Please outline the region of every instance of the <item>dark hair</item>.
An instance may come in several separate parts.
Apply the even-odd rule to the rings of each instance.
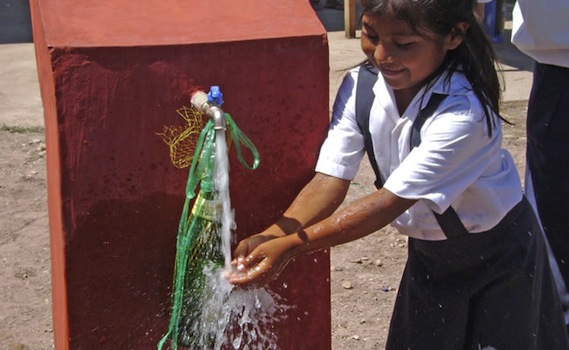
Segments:
[[[448,79],[458,70],[462,71],[470,83],[475,94],[481,102],[485,112],[485,116],[490,136],[495,123],[493,115],[499,116],[499,107],[501,91],[500,83],[495,65],[495,53],[491,41],[475,16],[473,10],[475,0],[360,0],[365,15],[390,15],[406,23],[414,30],[420,34],[426,30],[442,36],[453,35],[463,35],[463,41],[456,49],[449,51],[442,66],[434,74],[429,81],[432,82],[446,70],[450,72]],[[467,23],[469,26],[465,33],[460,33],[457,25],[462,22]]]

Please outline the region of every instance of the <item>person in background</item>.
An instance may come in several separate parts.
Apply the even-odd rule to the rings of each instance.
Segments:
[[[241,241],[234,250],[233,270],[226,275],[230,282],[238,286],[263,285],[273,281],[293,257],[341,244],[366,236],[389,224],[408,237],[408,258],[399,289],[391,321],[386,348],[390,350],[408,349],[467,350],[492,349],[569,349],[569,342],[548,261],[544,238],[532,208],[523,195],[520,179],[512,158],[502,147],[502,133],[499,112],[500,89],[492,45],[474,14],[474,0],[360,0],[363,9],[361,45],[368,62],[349,71],[340,86],[333,109],[330,129],[321,149],[314,178],[304,187],[278,221],[263,231]],[[377,168],[377,190],[338,210],[366,152]],[[371,94],[368,112],[360,114],[361,91]],[[358,86],[370,77],[376,78],[366,89]]]
[[[486,3],[488,3],[492,1],[493,0],[477,0],[477,1],[474,8],[474,12],[476,17],[480,22],[481,23],[483,23],[485,16],[485,7]]]
[[[536,209],[549,244],[551,261],[561,299],[565,312],[565,321],[569,325],[569,294],[566,289],[569,284],[569,0],[517,0],[512,14],[513,24],[511,41],[519,50],[535,60],[532,89],[529,97],[526,126],[527,130],[526,169],[525,184],[526,194]]]
[[[326,8],[334,9],[338,10],[342,10],[344,9],[344,5],[343,0],[326,0],[325,7]]]

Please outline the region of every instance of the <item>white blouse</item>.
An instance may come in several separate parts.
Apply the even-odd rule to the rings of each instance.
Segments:
[[[465,76],[460,73],[454,73],[449,83],[445,83],[445,75],[439,78],[428,91],[422,89],[414,98],[405,112],[400,116],[397,110],[393,92],[380,75],[373,89],[376,97],[371,108],[369,125],[375,156],[382,174],[385,188],[399,197],[420,200],[392,223],[401,233],[415,238],[429,240],[441,240],[446,238],[432,212],[443,213],[451,204],[469,232],[484,232],[495,226],[522,197],[521,183],[513,159],[507,151],[501,148],[502,133],[500,120],[496,119],[496,125],[489,136],[482,106],[472,90]],[[339,89],[333,109],[332,119],[327,138],[322,146],[316,168],[317,172],[344,179],[352,180],[356,174],[365,151],[363,136],[355,120],[355,93],[359,68],[355,68],[346,75]],[[448,95],[421,129],[421,144],[410,152],[410,131],[420,108],[424,108],[433,92]]]

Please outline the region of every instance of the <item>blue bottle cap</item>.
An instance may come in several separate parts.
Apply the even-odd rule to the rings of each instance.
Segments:
[[[210,90],[208,94],[208,101],[213,103],[219,106],[221,106],[223,102],[223,95],[220,90],[218,86],[211,86]]]

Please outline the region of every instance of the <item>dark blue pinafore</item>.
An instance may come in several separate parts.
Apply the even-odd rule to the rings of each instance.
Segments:
[[[431,241],[409,238],[408,249],[408,258],[399,288],[390,326],[386,350],[452,350],[467,349],[528,350],[569,349],[569,339],[549,266],[542,232],[531,206],[524,197],[494,228],[486,232],[469,233],[452,207],[441,214],[433,213],[447,238],[442,241]],[[372,137],[369,131],[369,115],[374,97],[372,89],[379,73],[372,66],[361,65],[356,92],[356,119],[364,136],[365,148],[376,176],[375,187],[382,188],[382,177],[373,152]],[[420,144],[420,130],[426,119],[430,117],[446,96],[433,94],[414,122],[411,139],[411,149]]]

